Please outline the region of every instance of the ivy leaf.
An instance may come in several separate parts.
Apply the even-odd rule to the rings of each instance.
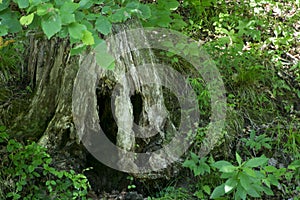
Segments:
[[[52,15],[49,17],[43,17],[42,20],[41,25],[44,32],[48,38],[49,39],[54,35],[60,31],[62,26],[61,19],[59,15]]]
[[[20,21],[21,25],[25,25],[26,26],[31,24],[33,20],[34,16],[34,13],[32,13],[26,16],[22,16],[20,19]]]
[[[95,25],[96,30],[97,30],[101,33],[105,35],[107,35],[111,32],[112,26],[111,22],[109,21],[107,17],[100,15],[97,19]]]
[[[115,59],[114,58],[111,54],[107,52],[107,46],[104,40],[100,44],[95,47],[94,52],[95,50],[96,61],[99,66],[105,69],[111,70],[114,69],[114,64]]]
[[[93,45],[94,43],[94,39],[92,33],[86,30],[84,30],[83,33],[82,42],[86,45]]]
[[[76,22],[73,23],[68,26],[68,30],[70,35],[73,39],[82,39],[83,35],[83,33],[86,29],[86,26],[83,25]]]

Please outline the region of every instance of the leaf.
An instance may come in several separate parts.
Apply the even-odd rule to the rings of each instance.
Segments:
[[[75,39],[82,39],[84,31],[86,30],[86,26],[83,25],[76,22],[73,23],[68,26],[68,30],[71,37]]]
[[[121,8],[119,9],[114,13],[110,16],[110,21],[114,23],[122,22],[128,19],[129,17],[130,19],[130,15],[127,12],[125,8]]]
[[[80,44],[71,49],[70,53],[72,54],[70,55],[78,55],[83,52],[86,48],[87,46],[83,44]]]
[[[7,9],[10,3],[10,0],[3,0],[1,4],[0,5],[0,11],[2,11],[6,9],[6,7]]]
[[[56,15],[52,15],[49,17],[43,17],[42,20],[41,25],[44,32],[48,38],[49,39],[54,35],[60,31],[62,26],[61,20],[60,16],[55,14]]]
[[[32,13],[26,16],[22,16],[20,19],[21,26],[22,25],[23,25],[27,26],[31,24],[34,18],[34,13]]]
[[[22,27],[19,21],[19,14],[18,16],[17,12],[11,12],[11,10],[7,9],[7,10],[0,12],[0,17],[1,25],[7,26],[9,34],[10,33],[14,33],[18,32],[22,30]],[[0,6],[1,7],[2,3]]]
[[[239,184],[238,183],[237,188],[235,195],[235,199],[240,199],[236,197],[241,197],[239,198],[245,200],[247,195],[247,191]]]
[[[208,194],[209,196],[211,194],[211,190],[209,186],[210,185],[204,185],[202,188],[204,192]]]
[[[227,173],[234,172],[236,169],[237,168],[230,163],[230,162],[225,161],[221,160],[223,161],[218,161],[213,164],[212,166],[218,168],[219,170],[219,171]]]
[[[233,178],[229,178],[225,183],[224,189],[225,193],[229,193],[231,191],[236,187],[238,182],[237,181],[237,180]]]
[[[86,45],[93,45],[94,43],[94,38],[91,32],[90,32],[86,30],[83,32],[82,42]]]
[[[75,18],[75,14],[65,13],[60,12],[60,14],[61,20],[63,25],[67,25],[72,23],[76,21]]]
[[[247,167],[255,167],[262,166],[267,163],[269,159],[264,156],[260,156],[262,157],[254,158],[253,158],[247,161],[244,166]]]
[[[101,33],[105,35],[109,35],[107,34],[111,33],[112,25],[110,21],[109,21],[107,17],[100,15],[97,19],[95,25],[96,30],[97,30]]]
[[[48,14],[54,11],[53,5],[51,3],[47,3],[45,4],[41,4],[37,6],[37,12],[36,12],[38,16],[43,16]]]
[[[99,66],[105,69],[107,69],[112,70],[114,67],[114,62],[115,60],[113,56],[107,52],[107,47],[105,41],[103,41],[103,42],[96,46],[94,50],[96,58],[96,61]]]
[[[192,169],[196,167],[196,165],[194,161],[192,160],[185,160],[182,166],[185,167],[186,167],[192,170]]]
[[[224,186],[226,185],[224,184],[221,185],[215,188],[210,197],[211,199],[215,199],[220,197],[224,195],[225,193]]]
[[[4,25],[1,25],[0,23],[0,36],[4,36],[4,35],[8,34],[8,27]]]
[[[66,2],[61,6],[60,11],[64,13],[70,13],[70,14],[75,12],[80,6],[78,3],[68,2]]]
[[[242,160],[240,156],[236,151],[236,159],[239,165],[240,167],[241,165]]]
[[[240,179],[240,183],[242,186],[246,191],[250,188],[252,187],[252,185],[250,181],[250,177],[246,174],[243,172],[241,174],[240,172],[239,179]]]
[[[21,8],[27,8],[29,5],[29,1],[27,0],[19,0],[17,1],[19,8],[23,9]]]

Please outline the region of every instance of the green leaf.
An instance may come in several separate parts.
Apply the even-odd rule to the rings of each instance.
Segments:
[[[196,167],[196,165],[194,161],[192,160],[185,160],[185,161],[182,166],[185,167],[186,167],[192,170],[192,169]]]
[[[80,44],[71,49],[70,53],[72,54],[70,55],[78,55],[83,52],[86,48],[87,46],[83,44]]]
[[[79,3],[80,8],[82,9],[86,9],[90,8],[93,4],[93,1],[87,0],[81,0]]]
[[[65,13],[60,12],[60,14],[61,20],[63,25],[67,25],[72,23],[76,21],[75,18],[75,14]]]
[[[82,42],[86,45],[93,45],[94,43],[94,38],[91,32],[90,32],[86,30],[85,29],[83,33]]]
[[[255,167],[262,166],[267,163],[269,159],[264,156],[260,156],[262,157],[254,158],[253,158],[247,161],[244,166],[247,167]]]
[[[109,18],[111,22],[115,23],[122,22],[130,18],[130,14],[127,12],[126,8],[121,8],[119,9],[114,13],[109,17],[111,18]]]
[[[107,17],[100,15],[97,19],[95,25],[96,30],[97,30],[101,33],[105,35],[109,35],[107,34],[111,33],[112,25],[110,21],[109,21]]]
[[[210,185],[204,185],[202,188],[204,192],[208,194],[209,196],[211,194],[211,190],[209,186]]]
[[[26,16],[22,16],[20,19],[20,21],[21,25],[25,25],[26,26],[31,24],[34,18],[34,13],[32,13]]]
[[[243,170],[245,173],[252,177],[256,177],[256,174],[254,170],[250,168],[244,167]]]
[[[31,165],[29,167],[28,165],[28,169],[29,173],[32,173],[34,171],[35,167]]]
[[[8,27],[4,25],[0,25],[0,36],[4,36],[4,35],[8,34]]]
[[[223,161],[218,161],[213,164],[212,165],[212,166],[217,168],[222,172],[228,173],[233,172],[236,170],[236,167],[231,164],[230,162],[225,161],[221,160]]]
[[[27,0],[19,0],[17,1],[19,8],[23,9],[21,8],[27,8],[29,5],[29,1]]]
[[[61,7],[60,10],[60,11],[64,13],[73,13],[81,6],[77,3],[69,2],[64,3]]]
[[[242,160],[240,156],[236,151],[236,159],[239,165],[240,167],[241,165]]]
[[[49,39],[54,35],[60,31],[62,26],[61,19],[59,15],[52,15],[48,17],[43,17],[42,20],[41,25],[44,32],[48,38]]]
[[[239,184],[238,183],[237,188],[235,195],[235,199],[241,199],[245,200],[247,195],[247,191]],[[237,198],[238,197],[240,198]]]
[[[1,25],[7,26],[9,34],[10,33],[14,33],[18,32],[22,30],[22,28],[19,21],[19,14],[16,12],[12,12],[12,11],[8,9],[0,13],[0,19]]]
[[[3,0],[1,4],[0,5],[0,11],[2,11],[9,7],[10,0]]]
[[[96,46],[94,50],[95,51],[96,59],[97,64],[101,67],[105,69],[109,69],[110,70],[114,69],[114,63],[115,59],[114,58],[111,54],[107,52],[107,47],[105,41],[103,41],[103,42]]]
[[[53,5],[50,3],[45,3],[47,4],[42,4],[38,5],[37,10],[37,12],[36,12],[38,16],[43,16],[48,14],[54,11]]]
[[[252,187],[252,182],[251,184],[250,178],[246,173],[242,172],[241,172],[239,176],[240,182],[240,183],[242,186],[246,191],[250,188]]]
[[[68,30],[71,37],[75,39],[81,39],[83,38],[83,34],[86,29],[86,26],[83,25],[76,22],[73,23],[68,26]]]
[[[215,188],[210,197],[211,199],[215,199],[220,197],[224,195],[225,193],[224,186],[226,185],[224,184],[221,185]]]
[[[225,183],[224,189],[225,193],[229,193],[230,192],[236,187],[238,182],[237,181],[237,180],[233,178],[229,178]]]

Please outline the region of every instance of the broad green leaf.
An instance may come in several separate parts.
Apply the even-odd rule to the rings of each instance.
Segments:
[[[121,8],[119,9],[114,13],[109,17],[111,18],[109,18],[111,22],[115,23],[122,22],[130,18],[130,15],[125,8]]]
[[[262,186],[263,190],[264,193],[270,196],[273,196],[274,195],[273,191],[269,188],[264,186]]]
[[[74,11],[76,11],[79,7],[80,5],[78,3],[68,2],[66,3],[65,3],[61,6],[60,11],[63,13],[74,13]]]
[[[17,1],[19,8],[23,9],[21,8],[27,8],[29,5],[29,1],[27,0],[17,0]]]
[[[252,182],[251,184],[250,178],[245,172],[241,172],[239,176],[240,182],[240,183],[242,186],[246,191],[250,188],[252,187]]]
[[[32,13],[26,16],[22,16],[20,19],[20,21],[21,25],[25,25],[26,26],[32,23],[32,22],[34,18],[34,13]]]
[[[2,11],[9,7],[10,0],[3,0],[1,4],[0,5],[0,11]]]
[[[73,23],[68,26],[69,33],[72,38],[77,39],[82,39],[83,35],[83,33],[86,29],[86,26],[83,25],[76,22]]]
[[[8,8],[7,10],[0,12],[0,17],[1,25],[7,26],[9,34],[10,33],[14,33],[18,32],[22,30],[22,27],[19,21],[19,14],[18,16],[17,12],[11,12]]]
[[[61,20],[63,25],[71,24],[72,23],[76,21],[75,18],[75,14],[65,13],[60,12]]]
[[[49,39],[54,35],[60,31],[62,26],[61,19],[59,15],[52,15],[48,17],[44,16],[42,19],[41,25],[44,32],[48,38]]]
[[[109,69],[110,70],[114,69],[114,63],[115,59],[114,58],[111,54],[107,52],[107,47],[105,41],[103,41],[103,42],[96,46],[94,50],[96,58],[96,61],[99,66],[105,69]]]
[[[224,195],[225,193],[224,186],[226,185],[224,184],[221,185],[215,188],[210,197],[211,199],[215,199],[220,197]]]
[[[235,195],[235,199],[241,199],[245,200],[247,195],[247,191],[239,184],[238,183],[237,188]]]
[[[4,35],[8,34],[8,27],[4,25],[1,25],[0,23],[0,36],[4,36]]]
[[[178,7],[179,6],[179,2],[176,0],[159,0],[157,1],[158,3],[159,8],[163,9],[172,10],[176,10]]]
[[[110,21],[109,21],[107,17],[100,15],[97,19],[95,25],[96,30],[97,30],[101,33],[105,35],[109,35],[107,34],[111,33],[112,25]]]
[[[82,42],[86,45],[93,45],[94,43],[94,38],[91,32],[90,32],[86,30],[85,29],[83,33]]]
[[[185,167],[186,167],[192,170],[192,169],[196,167],[196,165],[194,161],[192,160],[185,160],[182,166]]]
[[[231,191],[236,187],[238,182],[237,181],[237,180],[233,178],[229,178],[225,183],[224,189],[225,193],[229,193]]]
[[[143,19],[149,19],[151,16],[151,11],[148,5],[142,4],[141,3],[138,9],[140,11],[139,16]]]
[[[237,168],[230,163],[231,162],[225,161],[221,160],[223,161],[218,161],[213,164],[212,166],[218,168],[221,172],[230,173],[235,171],[236,169]]]
[[[267,163],[269,159],[264,156],[260,156],[262,157],[255,158],[249,159],[251,160],[246,161],[244,166],[249,167],[255,167],[262,166]]]
[[[256,177],[256,174],[254,170],[250,168],[246,167],[244,167],[243,170],[246,174],[252,177]]]
[[[87,0],[81,0],[79,3],[80,8],[82,9],[86,9],[90,8],[93,4],[93,1]]]
[[[43,16],[48,14],[54,11],[53,5],[50,3],[44,3],[46,4],[42,4],[38,5],[37,10],[37,12],[36,12],[38,16]]]
[[[239,165],[240,167],[241,165],[242,160],[240,156],[236,151],[236,159]]]

